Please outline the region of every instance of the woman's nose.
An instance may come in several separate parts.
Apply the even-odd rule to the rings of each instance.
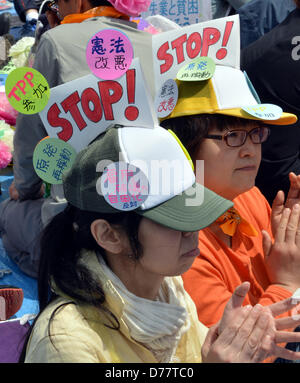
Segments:
[[[261,147],[261,145],[259,144],[254,144],[252,141],[250,136],[248,136],[245,143],[240,147],[240,156],[242,157],[247,156],[251,156],[251,157],[255,156],[257,152],[258,146]]]

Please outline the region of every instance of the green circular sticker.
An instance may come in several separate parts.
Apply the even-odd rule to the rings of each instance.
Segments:
[[[270,104],[260,104],[256,105],[247,107],[243,107],[242,109],[249,114],[254,117],[265,120],[275,120],[279,119],[282,115],[283,111],[282,108],[276,105]]]
[[[10,104],[14,109],[23,114],[34,114],[43,110],[47,104],[50,96],[50,89],[47,81],[41,73],[34,69],[29,67],[22,67],[14,70],[7,77],[5,84],[5,90],[7,98]]]
[[[177,79],[183,81],[204,81],[210,79],[214,75],[215,69],[215,62],[209,57],[199,57],[191,61],[180,69],[177,74]]]
[[[57,138],[47,138],[40,141],[37,145],[34,151],[33,158],[33,165],[36,172],[41,179],[46,182],[50,184],[62,184],[62,174],[70,169],[75,159],[77,154],[74,148],[69,144],[64,141]]]

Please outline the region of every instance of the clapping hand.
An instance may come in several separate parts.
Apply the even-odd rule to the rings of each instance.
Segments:
[[[285,197],[283,191],[279,191],[276,196],[273,202],[272,207],[272,211],[271,220],[273,236],[275,236],[277,228],[279,224],[282,212],[285,207],[290,209],[296,204],[300,204],[300,175],[295,175],[292,171],[289,175],[290,183],[290,187],[286,201],[284,201]]]
[[[274,304],[264,307],[260,305],[253,306],[241,306],[248,291],[250,286],[249,282],[245,282],[236,288],[230,300],[226,305],[222,319],[215,325],[211,327],[208,333],[202,349],[202,356],[203,362],[222,363],[257,363],[262,361],[271,356],[294,360],[300,359],[300,352],[295,352],[278,346],[279,343],[294,342],[300,342],[300,333],[294,332],[280,331],[285,329],[294,328],[300,323],[300,315],[277,319],[275,317],[293,308],[295,313],[298,313],[297,306],[290,298]]]

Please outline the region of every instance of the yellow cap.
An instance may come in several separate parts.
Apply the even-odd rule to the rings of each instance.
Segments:
[[[242,71],[235,68],[218,65],[216,65],[216,71],[211,79],[204,81],[182,81],[176,80],[178,87],[178,101],[174,109],[171,114],[161,120],[184,116],[200,114],[221,114],[241,118],[262,121],[267,124],[276,125],[287,125],[294,124],[297,120],[297,116],[289,113],[282,113],[280,117],[276,119],[266,119],[258,118],[246,112],[243,108],[247,107],[260,106],[249,87],[246,79]]]

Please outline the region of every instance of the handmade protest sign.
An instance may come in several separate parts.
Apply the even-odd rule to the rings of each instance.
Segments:
[[[86,51],[87,62],[93,74],[102,79],[112,80],[121,77],[130,67],[133,57],[133,47],[128,37],[122,31],[115,29],[103,29],[98,32],[89,40]]]
[[[100,180],[100,187],[99,194],[103,195],[107,203],[118,210],[127,211],[136,209],[142,205],[148,197],[149,189],[149,182],[145,174],[138,167],[128,163],[121,161],[119,162],[115,162],[110,164],[105,168]]]
[[[50,184],[62,184],[62,174],[71,168],[77,154],[73,147],[67,143],[59,139],[55,138],[47,138],[40,141],[37,145],[34,151],[33,156],[33,165],[36,172],[41,179],[46,182]]]
[[[158,118],[162,118],[166,117],[172,112],[176,105],[178,100],[178,89],[177,85],[175,81],[171,79],[169,79],[164,83],[159,91],[156,96],[155,101],[155,108]]]
[[[41,119],[49,136],[59,138],[73,146],[77,152],[85,147],[95,138],[113,124],[117,124],[152,128],[159,125],[154,109],[152,101],[140,66],[139,59],[134,59],[130,68],[123,76],[115,80],[102,80],[93,75],[89,75],[64,84],[51,89],[51,94],[49,102],[47,106],[40,114]]]
[[[47,104],[50,96],[50,89],[47,81],[41,73],[34,69],[29,67],[20,67],[10,72],[6,79],[5,86],[5,90],[8,101],[14,109],[23,114],[34,114],[43,110]]]
[[[173,21],[179,25],[183,27],[189,25],[212,19],[211,0],[178,0],[180,1],[172,0],[152,0],[152,1],[147,11],[141,14],[143,18],[150,16],[160,15],[165,17]]]
[[[215,71],[215,63],[211,58],[207,57],[200,57],[194,60],[193,60],[181,68],[177,74],[177,79],[183,81],[204,81],[210,79],[213,75]]]
[[[240,48],[239,15],[235,15],[227,17],[213,20],[154,35],[152,36],[153,60],[156,92],[167,79],[174,79],[181,67],[200,56],[207,56],[213,59],[216,64],[230,66],[237,68],[240,66]]]

